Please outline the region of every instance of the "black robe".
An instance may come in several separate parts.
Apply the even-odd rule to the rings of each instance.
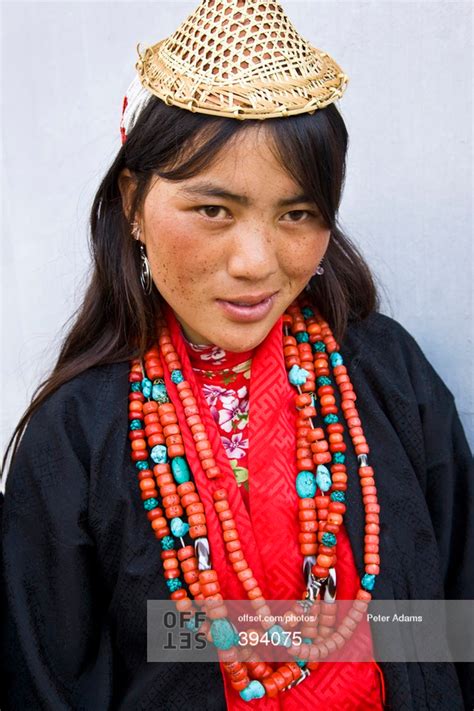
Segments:
[[[146,663],[146,600],[169,598],[161,571],[160,547],[153,535],[138,492],[136,470],[130,459],[127,416],[128,364],[124,362],[92,368],[60,387],[31,419],[7,479],[2,521],[3,588],[1,637],[2,711],[43,709],[126,710],[185,709],[219,711],[226,708],[220,669],[217,664]],[[357,405],[371,452],[381,508],[380,539],[381,570],[373,592],[374,599],[474,599],[474,475],[472,458],[452,395],[411,336],[397,321],[375,312],[363,322],[350,324],[341,351],[357,395]],[[387,708],[397,711],[451,711],[474,708],[472,665],[443,663],[380,663],[386,682]],[[364,511],[357,477],[348,477],[346,525],[359,574],[363,574]],[[345,431],[348,473],[357,471],[355,453]]]

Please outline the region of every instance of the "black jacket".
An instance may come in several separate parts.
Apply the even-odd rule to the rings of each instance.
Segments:
[[[127,362],[92,368],[65,384],[47,400],[30,421],[7,480],[2,522],[3,584],[1,647],[3,710],[65,709],[108,710],[196,709],[221,711],[226,708],[219,666],[212,664],[152,664],[146,662],[146,600],[169,597],[161,572],[160,547],[153,536],[138,493],[136,471],[130,459],[127,424],[128,366]],[[357,395],[357,403],[374,466],[381,510],[380,556],[381,570],[373,594],[374,599],[474,599],[474,475],[472,457],[457,413],[454,398],[407,331],[394,320],[376,312],[363,322],[350,324],[341,350]],[[387,708],[397,711],[451,711],[474,708],[472,665],[441,663],[381,663],[386,682]],[[357,477],[349,477],[345,521],[359,574],[363,573],[363,506]],[[355,455],[348,439],[347,471],[356,471]]]

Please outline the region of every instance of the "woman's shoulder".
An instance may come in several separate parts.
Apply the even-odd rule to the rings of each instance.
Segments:
[[[123,362],[99,365],[88,368],[64,382],[45,398],[31,414],[18,447],[18,461],[25,461],[31,457],[57,459],[74,454],[85,469],[89,468],[95,450],[103,450],[104,442],[113,443],[118,431],[126,431],[127,421],[128,382],[129,363]]]
[[[403,397],[414,398],[419,401],[434,401],[440,394],[448,398],[453,398],[452,393],[433,366],[415,336],[400,322],[394,318],[374,310],[365,319],[349,322],[341,350],[346,349],[352,369],[365,374],[371,381],[383,388],[389,389]]]
[[[105,414],[111,415],[120,409],[127,400],[128,394],[128,381],[129,365],[127,361],[97,365],[86,369],[64,382],[45,398],[30,420],[40,421],[44,418],[55,418],[59,417],[66,422],[73,417],[78,421],[92,424]]]
[[[354,320],[349,322],[347,333],[348,337],[354,336],[361,342],[381,350],[405,348],[411,349],[419,347],[414,337],[407,329],[404,325],[394,318],[378,311],[373,311],[368,316],[363,319]]]
[[[80,521],[87,520],[90,497],[90,481],[101,462],[107,462],[107,458],[126,440],[127,427],[128,363],[122,362],[89,368],[66,381],[43,399],[30,416],[8,467],[5,486],[5,500],[2,524],[5,531],[21,510],[23,516],[45,515],[45,522],[54,529],[51,534],[60,540],[73,542],[77,540]],[[57,508],[60,522],[50,513]]]

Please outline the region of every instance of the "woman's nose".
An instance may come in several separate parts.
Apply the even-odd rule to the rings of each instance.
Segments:
[[[230,276],[237,278],[245,278],[257,282],[262,282],[278,270],[278,263],[275,242],[268,229],[254,228],[244,232],[240,231],[236,234],[229,249],[227,270]]]

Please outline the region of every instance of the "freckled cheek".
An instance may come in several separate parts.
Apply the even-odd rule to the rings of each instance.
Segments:
[[[302,281],[307,280],[309,276],[313,273],[314,269],[321,257],[323,250],[313,246],[309,247],[304,245],[300,248],[293,244],[293,248],[280,253],[279,259],[280,267],[285,274],[293,281]]]
[[[158,288],[165,287],[172,291],[179,290],[180,294],[192,293],[199,289],[204,289],[207,281],[217,270],[217,264],[215,256],[208,248],[204,240],[180,232],[155,228],[147,240],[147,252],[154,280]]]

